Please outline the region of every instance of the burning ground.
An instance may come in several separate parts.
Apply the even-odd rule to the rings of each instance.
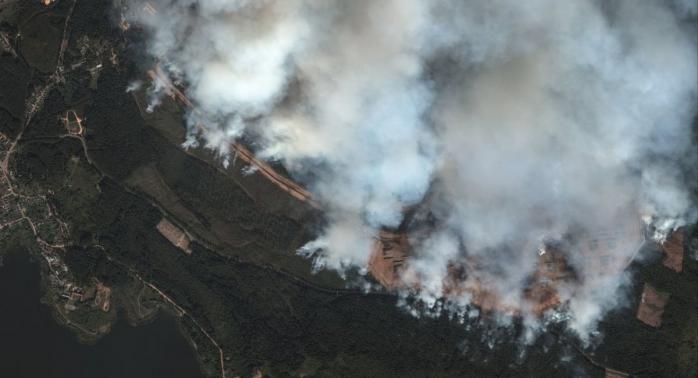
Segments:
[[[148,32],[147,49],[176,84],[182,85],[196,110],[188,111],[188,147],[200,144],[219,152],[225,165],[235,156],[234,143],[245,140],[260,157],[282,164],[294,178],[306,185],[323,208],[325,221],[314,239],[301,248],[299,253],[313,258],[317,267],[344,272],[374,268],[374,276],[432,309],[444,295],[452,309],[466,312],[472,303],[522,315],[536,327],[538,315],[561,303],[569,326],[585,338],[602,314],[622,302],[616,290],[626,281],[621,272],[636,254],[645,233],[658,242],[674,229],[695,220],[692,192],[695,182],[696,152],[691,128],[696,111],[696,9],[691,2],[505,1],[381,1],[151,1],[126,1],[122,18]],[[387,276],[372,257],[383,233],[403,233],[401,265]],[[551,290],[547,285],[557,268],[544,273],[547,255],[563,262],[565,278]],[[156,105],[167,91],[158,81],[151,91],[151,105]]]
[[[45,284],[75,282],[56,291],[48,287],[46,300],[69,312],[70,328],[83,337],[124,312],[133,319],[155,316],[160,308],[175,313],[208,376],[590,376],[602,374],[606,367],[639,375],[696,375],[696,228],[685,227],[681,237],[671,237],[664,257],[648,242],[626,270],[627,296],[611,296],[582,280],[581,272],[599,272],[615,287],[645,227],[637,219],[646,214],[639,191],[624,193],[604,202],[611,211],[592,227],[566,212],[557,219],[549,213],[562,203],[552,188],[550,207],[531,208],[541,217],[505,224],[526,231],[567,217],[578,222],[551,236],[518,248],[493,221],[484,238],[510,248],[478,248],[457,225],[457,181],[465,156],[484,166],[488,146],[496,155],[515,145],[487,143],[485,128],[464,129],[470,133],[463,143],[471,151],[447,152],[447,115],[457,121],[458,99],[447,90],[463,90],[463,108],[476,119],[510,119],[502,107],[475,113],[477,96],[469,88],[490,88],[509,60],[516,69],[519,59],[507,58],[509,49],[486,50],[431,27],[469,24],[458,21],[470,13],[474,26],[499,13],[508,2],[461,9],[444,2],[427,14],[440,14],[439,22],[413,23],[422,6],[380,10],[351,3],[304,3],[313,6],[293,13],[300,3],[217,2],[247,16],[248,6],[261,15],[252,31],[274,30],[277,18],[315,16],[313,23],[342,33],[328,33],[323,43],[317,33],[288,18],[308,43],[307,75],[294,75],[272,96],[268,114],[261,107],[217,114],[194,90],[197,79],[178,72],[168,58],[157,61],[141,50],[155,48],[142,24],[127,14],[138,11],[149,18],[182,8],[162,8],[157,1],[140,10],[130,1],[130,12],[107,1],[60,0],[47,7],[38,2],[12,2],[0,10],[0,76],[4,91],[0,97],[4,176],[12,189],[0,210],[8,226],[0,235],[2,251],[60,236],[60,242],[28,249],[42,257]],[[535,307],[523,308],[530,297],[534,303],[565,302],[590,290],[619,303],[600,318],[599,333],[591,333],[592,348],[583,349],[565,324],[550,324],[546,332],[532,339],[521,317],[504,316],[510,327],[492,321],[499,313],[530,312],[529,318],[537,319]],[[337,272],[351,276],[353,269],[373,268],[375,278],[403,293],[405,302],[421,297],[427,304],[437,296],[453,293],[448,298],[468,311],[433,311],[435,316],[416,318],[399,308],[401,296],[381,291],[348,289]],[[654,25],[671,26],[652,36],[682,42],[688,37],[669,38],[677,30],[693,26],[689,8],[648,6]],[[608,30],[626,30],[629,4],[600,8],[581,1],[574,9],[602,15]],[[148,98],[149,71],[160,65],[191,106],[176,95]],[[588,85],[630,104],[624,70],[615,71],[619,86],[597,81],[595,65],[588,65]],[[546,25],[512,22],[538,18],[519,8],[508,24],[535,40],[540,33],[554,39]],[[403,111],[395,129],[379,127],[406,98],[428,102],[411,109],[420,114],[414,128],[403,129],[415,112]],[[546,102],[523,89],[537,86],[518,81],[517,75],[501,76],[502,85],[522,89],[522,103],[543,114]],[[577,80],[567,81],[558,71],[550,81],[563,103],[569,93],[560,82],[575,86],[580,98],[594,99]],[[534,145],[558,149],[546,156],[547,149],[537,151],[544,158],[568,159],[573,142]],[[322,129],[315,115],[350,125],[372,115],[366,127]],[[633,33],[619,38],[618,55],[638,58]],[[428,175],[426,186],[413,188],[420,194],[411,197],[404,172]],[[309,261],[296,254],[307,243],[324,248],[307,248],[326,268],[313,273]],[[535,55],[538,45],[524,46],[520,32],[498,42]],[[443,37],[422,50],[412,48],[424,29]],[[618,152],[610,142],[583,139],[590,151]],[[189,8],[192,16],[217,9],[212,1]],[[371,183],[375,173],[367,164],[383,167],[374,185],[354,186],[362,176]],[[279,45],[296,51],[283,37],[294,37],[292,29],[274,35]],[[551,45],[549,64],[570,62],[557,55],[561,45]],[[287,135],[268,125],[272,115],[289,126]],[[494,296],[513,283],[522,285],[511,298]],[[521,123],[521,134],[542,137],[539,128]],[[380,45],[373,55],[363,56],[364,39]],[[546,281],[573,280],[553,292],[545,288]],[[292,59],[284,59],[281,74],[298,69]],[[531,181],[532,188],[546,190],[546,177]],[[493,188],[495,198],[511,199],[504,188]],[[397,22],[399,34],[392,35],[384,19]],[[563,123],[576,133],[585,130],[578,122]],[[246,126],[241,138],[234,139],[234,125]],[[262,77],[248,89],[275,83]],[[41,206],[26,207],[25,199],[39,198]],[[473,188],[473,199],[482,199],[486,191]],[[510,185],[520,183],[520,175],[501,181]],[[216,17],[192,24],[215,26]],[[409,159],[416,148],[428,159]],[[337,107],[330,109],[318,101],[323,96]],[[164,92],[172,94],[162,79],[155,82]],[[601,114],[585,104],[586,116]],[[293,130],[303,143],[293,148]],[[375,131],[359,146],[355,139]],[[483,144],[464,143],[480,135]],[[599,258],[575,261],[591,252]],[[306,190],[289,181],[288,171]],[[376,61],[385,62],[372,78]],[[484,223],[496,214],[480,213]],[[501,214],[512,205],[501,200]],[[659,90],[673,81],[656,81]],[[383,192],[384,186],[396,186],[395,192]],[[514,136],[514,125],[503,129]]]

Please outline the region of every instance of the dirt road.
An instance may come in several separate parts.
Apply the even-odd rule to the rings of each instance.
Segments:
[[[262,175],[274,184],[295,198],[306,203],[316,208],[320,208],[320,204],[315,200],[310,192],[297,183],[275,171],[269,164],[258,158],[246,147],[238,142],[233,142],[230,146],[237,156],[256,168]],[[158,65],[152,70],[148,71],[150,78],[155,81],[156,80],[165,86],[166,93],[171,96],[184,107],[196,111],[192,103],[171,81]],[[200,124],[196,126],[204,133],[208,128],[206,125]]]

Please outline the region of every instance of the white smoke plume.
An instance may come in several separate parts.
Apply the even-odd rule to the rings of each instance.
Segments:
[[[227,154],[229,143],[247,134],[258,142],[258,156],[279,161],[321,201],[329,222],[319,237],[304,248],[305,252],[321,251],[316,263],[331,269],[365,268],[378,230],[400,227],[408,207],[419,204],[415,223],[430,217],[436,225],[416,240],[404,277],[429,304],[443,294],[449,263],[467,258],[476,258],[483,270],[469,274],[467,279],[485,283],[506,305],[520,305],[523,282],[535,271],[538,247],[547,240],[566,240],[570,263],[579,277],[578,285],[560,288],[560,296],[569,307],[572,327],[581,333],[589,332],[600,315],[617,301],[614,293],[624,276],[600,273],[598,264],[582,256],[584,237],[629,227],[643,218],[659,238],[673,228],[695,220],[689,176],[697,161],[691,126],[697,109],[696,7],[693,1],[492,0],[488,1],[408,0],[149,0],[157,12],[144,12],[142,0],[129,0],[128,20],[148,31],[148,49],[170,75],[187,83],[187,93],[211,127],[202,135],[192,126],[190,138],[202,138],[207,145]],[[613,261],[627,261],[638,249],[637,241],[620,239],[613,248]],[[467,306],[471,295],[462,293],[455,301]]]

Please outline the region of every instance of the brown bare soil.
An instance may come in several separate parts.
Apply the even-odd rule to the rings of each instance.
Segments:
[[[683,271],[684,249],[684,234],[683,229],[679,229],[671,234],[661,246],[661,250],[666,254],[663,260],[663,265],[679,273]]]
[[[620,371],[609,368],[605,368],[605,378],[621,378],[628,377],[628,374]]]
[[[592,272],[590,277],[575,277],[567,263],[564,251],[548,246],[538,254],[537,268],[523,292],[522,300],[516,300],[500,298],[491,288],[491,283],[486,282],[478,275],[473,273],[482,269],[477,260],[469,258],[464,262],[452,262],[448,268],[448,275],[443,283],[443,298],[455,298],[465,295],[469,297],[471,302],[485,312],[497,312],[514,315],[526,312],[540,315],[550,309],[558,306],[561,302],[557,289],[562,284],[573,284],[578,279],[585,279],[588,284],[594,284],[596,278],[618,274],[626,268],[632,259],[627,257],[629,250],[638,249],[643,239],[640,223],[632,218],[628,220],[619,220],[617,230],[602,230],[590,233],[579,241],[581,252]],[[368,270],[375,279],[387,289],[391,291],[407,287],[419,289],[419,278],[409,276],[409,257],[411,248],[408,233],[396,233],[382,230],[376,238],[368,265]]]
[[[397,288],[401,285],[400,278],[400,270],[407,256],[408,247],[407,234],[393,233],[386,231],[380,231],[379,235],[374,242],[373,249],[368,264],[368,268],[373,277],[385,287],[392,290]]]
[[[127,178],[126,183],[130,186],[137,189],[152,198],[156,198],[161,205],[168,213],[172,214],[192,227],[196,233],[206,232],[207,227],[200,222],[195,214],[185,206],[177,195],[163,180],[157,168],[154,164],[148,164],[138,168]],[[216,240],[212,235],[212,239]]]
[[[190,240],[186,233],[167,219],[162,217],[162,220],[158,223],[156,227],[159,232],[172,244],[189,255],[193,252],[190,247]]]
[[[637,319],[650,326],[657,328],[661,326],[662,322],[662,317],[664,310],[669,298],[669,294],[659,291],[649,284],[645,283],[644,289],[638,309],[637,314]]]
[[[100,282],[96,280],[96,288],[95,305],[99,306],[100,309],[104,312],[109,312],[110,309],[111,289]]]
[[[82,124],[82,120],[77,114],[75,110],[70,109],[65,112],[65,116],[60,117],[61,121],[62,121],[67,132],[72,135],[80,136],[84,136],[84,128]]]

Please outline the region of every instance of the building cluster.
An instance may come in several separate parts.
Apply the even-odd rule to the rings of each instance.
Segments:
[[[97,308],[104,312],[109,312],[110,308],[111,294],[111,289],[94,278],[92,285],[84,286],[79,286],[74,283],[63,281],[64,284],[61,291],[60,296],[64,301],[64,309],[67,311],[74,311],[78,309],[78,305],[82,304],[91,307]]]
[[[4,229],[23,220],[22,215],[18,206],[15,196],[9,192],[9,189],[5,180],[0,180],[0,230]]]

